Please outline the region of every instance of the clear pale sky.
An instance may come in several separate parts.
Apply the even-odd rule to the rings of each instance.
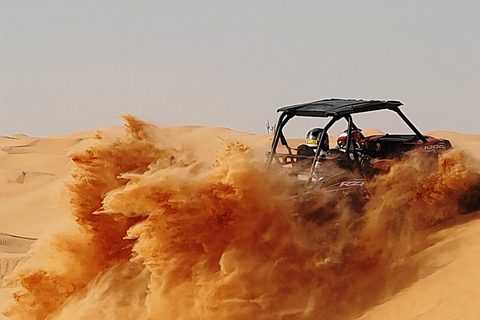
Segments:
[[[421,131],[442,130],[480,134],[480,0],[390,0],[243,1],[160,1],[60,0],[0,1],[0,135],[25,134],[33,136],[49,136],[122,124],[119,114],[130,113],[159,126],[182,125],[209,125],[256,133],[265,133],[266,118],[276,123],[278,107],[326,98],[386,99],[401,100],[406,106],[402,109]],[[364,127],[388,127],[390,121],[374,115]],[[297,127],[295,134],[302,135],[308,128]]]

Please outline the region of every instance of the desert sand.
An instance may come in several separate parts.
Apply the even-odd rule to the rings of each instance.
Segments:
[[[450,139],[454,149],[439,160],[439,166],[423,174],[421,160],[411,159],[395,167],[389,174],[375,182],[374,193],[364,217],[356,217],[346,210],[336,223],[324,226],[293,221],[285,192],[288,180],[267,176],[263,169],[263,157],[271,142],[271,135],[254,135],[225,128],[201,127],[157,127],[125,115],[125,126],[44,138],[21,135],[0,138],[0,301],[1,319],[246,319],[479,319],[480,307],[476,300],[480,293],[480,212],[459,216],[455,206],[456,197],[472,183],[469,177],[480,170],[480,136],[441,131],[427,132],[428,135]]]

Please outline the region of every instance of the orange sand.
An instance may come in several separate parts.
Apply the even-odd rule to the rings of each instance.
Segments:
[[[422,169],[430,164],[414,157],[391,169],[392,173],[374,182],[374,194],[364,217],[357,217],[346,209],[335,225],[298,224],[291,217],[291,207],[284,192],[290,182],[285,178],[267,176],[262,167],[263,157],[271,142],[270,135],[252,135],[223,128],[201,127],[156,127],[126,116],[125,128],[118,127],[46,138],[34,138],[21,135],[0,138],[0,233],[39,238],[27,254],[7,252],[8,244],[0,247],[1,276],[0,309],[5,311],[2,319],[158,319],[322,319],[477,319],[480,309],[475,300],[480,293],[480,250],[478,213],[458,217],[451,199],[467,187],[472,172],[480,172],[480,136],[438,131],[425,134],[450,139],[456,151],[450,152],[424,174]],[[17,279],[26,290],[20,293]],[[7,269],[15,264],[15,272]]]

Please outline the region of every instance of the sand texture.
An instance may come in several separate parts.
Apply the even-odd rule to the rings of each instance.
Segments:
[[[222,128],[189,126],[181,127],[158,127],[125,114],[125,126],[38,139],[22,135],[0,138],[0,281],[0,319],[185,319],[445,319],[479,319],[480,309],[477,298],[480,294],[480,211],[460,216],[458,202],[480,172],[480,136],[440,131],[425,134],[450,139],[454,148],[437,159],[425,159],[415,154],[394,165],[389,173],[371,182],[371,196],[361,216],[342,203],[338,205],[339,217],[321,225],[295,219],[289,195],[293,179],[265,171],[263,160],[272,140],[272,135],[254,135]],[[367,134],[379,133],[373,129],[367,129]]]

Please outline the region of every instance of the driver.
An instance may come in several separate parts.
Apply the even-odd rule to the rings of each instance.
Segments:
[[[314,128],[310,130],[309,130],[306,135],[306,142],[307,146],[308,146],[315,149],[318,147],[318,141],[320,138],[323,132],[323,128]],[[321,150],[326,151],[329,149],[329,140],[328,135],[325,131],[323,142],[322,140],[321,146]]]
[[[323,128],[313,128],[307,132],[305,139],[306,143],[301,145],[297,148],[297,154],[301,156],[314,156],[318,147],[318,141],[323,133]],[[329,140],[328,135],[325,131],[323,142],[321,144],[321,148],[320,152],[321,154],[329,149]]]

